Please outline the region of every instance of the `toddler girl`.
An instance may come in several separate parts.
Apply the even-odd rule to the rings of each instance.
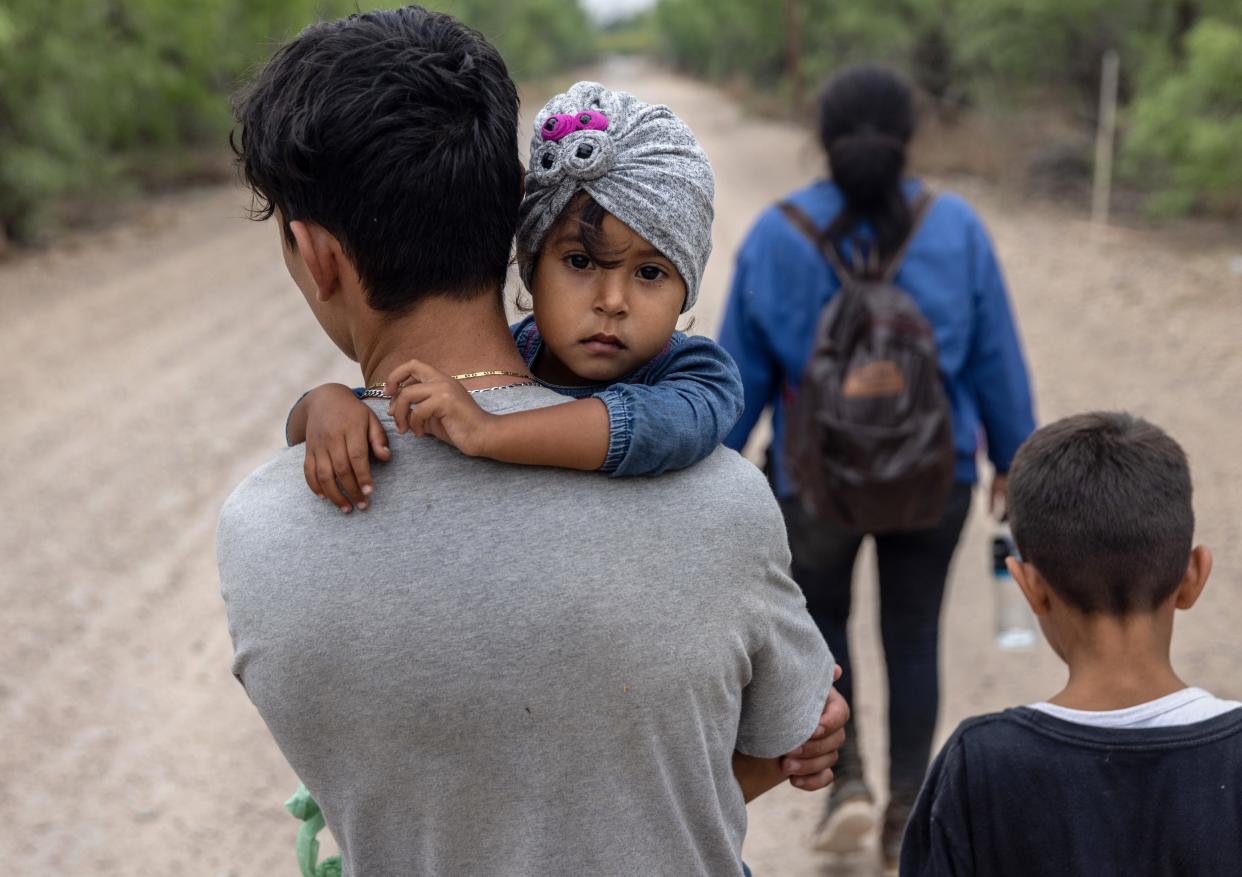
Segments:
[[[399,432],[434,436],[468,454],[513,463],[597,470],[618,476],[655,474],[691,465],[711,453],[734,424],[744,403],[736,364],[715,342],[675,331],[677,319],[694,305],[711,246],[714,182],[711,166],[688,127],[664,106],[651,105],[593,82],[580,82],[548,102],[536,119],[515,250],[522,278],[531,293],[534,313],[514,326],[513,335],[530,374],[514,373],[519,383],[539,384],[571,397],[567,404],[503,415],[490,414],[478,406],[459,382],[485,374],[447,376],[416,360],[403,364],[381,385],[356,391],[330,384],[310,392],[293,408],[287,429],[290,444],[307,441],[307,482],[319,497],[330,493],[343,511],[366,507],[372,489],[368,455],[355,450],[369,447],[380,460],[389,458],[386,434],[362,397],[392,397],[389,409]]]

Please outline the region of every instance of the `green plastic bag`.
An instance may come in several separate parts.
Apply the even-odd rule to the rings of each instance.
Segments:
[[[296,840],[296,857],[301,874],[305,877],[341,877],[342,865],[340,856],[333,856],[318,864],[319,844],[316,835],[325,827],[325,821],[319,806],[304,785],[300,782],[292,798],[285,802],[286,809],[296,818],[303,821]]]

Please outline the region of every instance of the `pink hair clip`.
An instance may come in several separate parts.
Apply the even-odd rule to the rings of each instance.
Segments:
[[[544,141],[559,141],[574,131],[585,130],[606,130],[610,122],[604,114],[596,111],[584,111],[577,114],[557,114],[547,117],[541,128],[541,136]]]
[[[577,120],[575,116],[570,114],[556,114],[547,118],[541,129],[541,136],[544,141],[558,141],[577,129]]]
[[[576,130],[606,130],[610,122],[604,114],[596,111],[583,111],[576,116]]]

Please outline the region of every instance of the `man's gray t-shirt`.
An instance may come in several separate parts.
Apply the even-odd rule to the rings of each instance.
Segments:
[[[391,434],[392,461],[378,468],[372,508],[346,516],[309,493],[302,476],[303,447],[286,450],[239,485],[221,512],[218,539],[220,573],[235,649],[234,669],[292,767],[317,799],[341,848],[348,877],[403,875],[738,875],[747,812],[730,768],[732,752],[775,757],[802,743],[813,730],[830,687],[832,659],[787,571],[789,556],[781,514],[760,472],[731,451],[721,449],[693,468],[655,478],[611,479],[592,473],[508,465],[468,458],[433,439],[396,435],[379,405],[374,406]],[[478,402],[498,413],[564,402],[565,398],[535,386],[479,393]]]

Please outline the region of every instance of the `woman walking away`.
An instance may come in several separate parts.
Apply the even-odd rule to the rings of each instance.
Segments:
[[[904,82],[885,68],[865,66],[844,70],[829,83],[821,99],[819,131],[831,174],[762,213],[740,250],[720,341],[741,366],[746,410],[724,443],[740,451],[765,406],[772,405],[774,440],[769,457],[773,485],[785,514],[793,557],[793,571],[817,624],[845,671],[838,688],[854,702],[847,632],[855,557],[866,534],[874,536],[878,558],[881,628],[889,691],[889,793],[880,833],[880,849],[889,867],[895,867],[905,823],[927,769],[939,702],[937,658],[939,617],[949,566],[968,513],[982,445],[997,473],[989,491],[993,514],[1003,515],[1008,467],[1018,447],[1034,427],[1031,392],[1004,282],[984,225],[965,201],[955,195],[930,193],[919,180],[904,176],[908,145],[915,127],[912,94]],[[876,823],[874,791],[866,782],[857,738],[852,727],[835,772],[837,778],[814,842],[818,848],[842,853],[857,850]],[[926,369],[918,369],[920,349],[930,358]],[[836,477],[811,478],[820,469]]]

